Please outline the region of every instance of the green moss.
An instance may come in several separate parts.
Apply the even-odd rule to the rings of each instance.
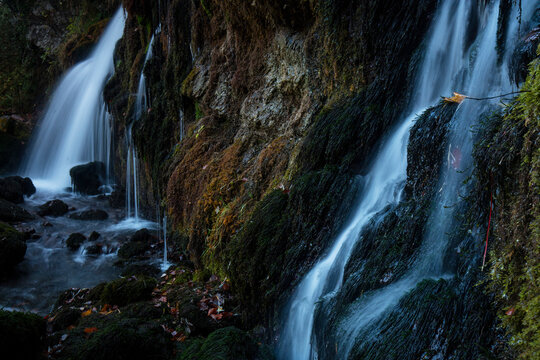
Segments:
[[[494,202],[492,236],[490,237],[489,276],[491,280],[491,291],[497,296],[502,322],[511,335],[511,342],[521,354],[522,358],[530,359],[540,357],[540,326],[538,322],[540,315],[540,250],[538,242],[540,235],[540,157],[540,149],[538,145],[540,128],[540,61],[536,60],[530,65],[528,77],[522,88],[523,93],[509,106],[503,114],[492,118],[492,122],[488,124],[475,153],[479,166],[482,183],[491,185],[485,187],[486,198],[484,203],[489,203],[489,195],[493,194]]]
[[[81,326],[73,331],[64,343],[63,351],[57,356],[63,360],[144,360],[148,359],[163,360],[170,359],[169,355],[172,351],[172,344],[167,333],[165,333],[159,324],[138,319],[130,318],[116,318],[103,321],[91,322],[92,319],[86,318]],[[84,333],[84,328],[95,328],[95,332],[88,335]]]
[[[198,340],[194,341],[178,356],[177,360],[232,360],[273,359],[270,357],[259,357],[259,347],[245,332],[233,327],[228,327],[214,331],[204,340]]]
[[[10,270],[24,259],[27,247],[25,241],[25,236],[9,225],[2,222],[0,222],[0,274]]]
[[[209,17],[213,16],[212,15],[205,1],[206,0],[200,0],[200,2],[201,6],[207,15]]]
[[[47,86],[48,80],[46,69],[48,65],[42,61],[40,51],[31,45],[25,36],[28,30],[26,21],[13,14],[6,4],[0,3],[0,31],[3,35],[0,39],[0,46],[3,50],[0,54],[0,94],[0,113],[28,113],[33,112],[36,100]]]
[[[142,276],[138,278],[134,276],[129,278],[124,278],[113,281],[105,285],[100,298],[103,303],[122,306],[131,303],[150,299],[152,291],[157,283],[155,279]]]
[[[204,114],[201,108],[199,103],[195,103],[195,119],[198,120],[199,120],[204,117]],[[204,124],[198,131],[196,135],[197,137],[199,132],[204,128]]]
[[[26,359],[31,360],[44,358],[43,353],[45,349],[45,336],[46,324],[42,317],[34,314],[27,313],[11,312],[0,310],[0,347],[3,354],[10,354],[9,358],[16,359]]]

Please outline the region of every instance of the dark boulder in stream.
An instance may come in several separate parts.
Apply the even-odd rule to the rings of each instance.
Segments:
[[[0,221],[11,222],[18,222],[30,220],[34,219],[34,216],[24,209],[10,202],[0,198]]]
[[[43,216],[52,216],[56,217],[65,215],[69,210],[69,208],[67,204],[60,200],[53,200],[44,204],[39,207],[38,215]]]
[[[23,178],[19,176],[13,176],[0,179],[0,197],[8,201],[15,203],[24,203],[24,196],[29,196],[35,193],[36,189],[29,177]]]
[[[106,168],[104,162],[91,162],[83,165],[76,166],[70,169],[70,174],[75,191],[87,195],[95,195],[100,194],[99,188],[104,184],[106,177]]]
[[[132,236],[130,240],[121,247],[117,255],[122,259],[128,260],[134,258],[143,257],[151,248],[151,244],[157,243],[157,238],[144,228],[144,229],[139,230]]]
[[[81,245],[86,241],[86,237],[83,235],[79,233],[74,233],[70,235],[66,241],[67,246],[70,250],[75,251],[80,248]]]
[[[108,213],[102,210],[84,210],[86,211],[77,212],[70,215],[69,214],[69,218],[76,220],[94,221],[99,220],[104,220],[108,219]]]
[[[27,248],[25,241],[25,235],[7,224],[0,222],[0,274],[10,271],[13,268],[24,259]]]

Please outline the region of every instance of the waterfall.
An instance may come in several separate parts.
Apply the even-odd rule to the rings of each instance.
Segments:
[[[132,137],[132,123],[128,128],[126,134],[126,145],[127,149],[126,168],[126,218],[132,218],[132,211],[131,207],[133,202],[133,217],[136,223],[139,219],[138,192],[138,176],[137,178],[138,165],[137,152]],[[144,73],[144,69],[148,61],[153,56],[153,47],[155,35],[161,30],[161,25],[159,25],[154,32],[151,37],[141,71],[139,81],[134,108],[134,122],[140,119],[144,111],[148,110],[149,104],[149,98],[147,94],[146,82]]]
[[[99,41],[88,59],[72,67],[63,78],[54,92],[45,114],[39,124],[31,144],[27,158],[21,172],[30,177],[54,188],[62,188],[70,185],[69,171],[72,166],[91,161],[102,161],[109,167],[110,162],[111,134],[110,116],[107,112],[102,93],[106,82],[114,70],[113,55],[116,42],[122,37],[125,20],[125,15],[123,9],[119,9],[112,18]]]
[[[184,138],[184,132],[185,134],[184,125],[184,113],[182,109],[180,109],[179,112],[179,142],[183,142],[182,141]]]
[[[135,106],[134,113],[134,119],[137,120],[141,118],[143,111],[147,110],[149,106],[148,95],[147,97],[146,81],[144,73],[144,69],[148,61],[153,55],[153,46],[155,37],[161,30],[161,25],[159,25],[154,32],[151,37],[141,71],[139,79],[138,90],[137,90]]]
[[[163,258],[163,262],[161,266],[162,271],[166,271],[169,267],[170,265],[167,259],[167,217],[168,216],[164,215],[163,220],[163,233],[164,247]]]
[[[132,203],[133,205],[133,217],[136,223],[139,218],[138,195],[138,176],[137,172],[138,166],[137,155],[135,147],[133,143],[132,134],[132,128],[130,124],[127,130],[126,137],[127,154],[126,163],[126,218],[132,218]]]
[[[328,251],[305,276],[295,290],[286,309],[284,326],[278,346],[278,359],[299,360],[317,359],[317,340],[313,334],[314,315],[320,301],[336,295],[342,284],[344,269],[356,242],[361,240],[361,234],[366,224],[389,204],[398,204],[406,177],[406,154],[409,132],[417,113],[434,103],[440,95],[449,95],[453,90],[472,96],[483,96],[500,93],[511,88],[507,72],[508,59],[516,42],[518,25],[516,20],[510,25],[505,58],[501,66],[497,65],[496,41],[499,0],[482,8],[477,15],[473,8],[477,3],[467,0],[441,2],[426,40],[426,51],[421,69],[418,74],[410,108],[401,123],[386,141],[367,175],[361,198],[350,222],[334,241]],[[446,206],[459,201],[458,191],[464,180],[470,173],[462,173],[449,166],[442,175],[443,190],[436,202],[428,223],[433,225],[427,231],[417,260],[400,280],[357,300],[351,304],[338,329],[336,349],[339,358],[346,359],[358,339],[377,333],[372,329],[390,309],[397,304],[400,298],[424,279],[451,276],[443,272],[442,257],[448,241],[446,233],[451,224],[452,215]],[[466,101],[458,108],[452,120],[451,143],[460,148],[463,157],[461,163],[463,168],[470,167],[472,143],[471,125],[477,120],[485,104]],[[474,42],[467,41],[467,22],[472,15],[479,16],[480,29]],[[532,14],[536,1],[523,1],[523,14]],[[512,19],[517,19],[517,10],[514,5]]]

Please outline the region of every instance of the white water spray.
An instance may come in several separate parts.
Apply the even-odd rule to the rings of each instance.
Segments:
[[[115,45],[122,35],[125,21],[125,15],[123,10],[119,9],[112,18],[89,58],[73,67],[63,78],[54,93],[44,116],[41,120],[29,151],[29,156],[21,172],[28,176],[54,188],[62,188],[70,185],[69,171],[72,166],[91,161],[103,161],[109,170],[111,141],[111,129],[110,118],[107,112],[102,93],[107,80],[114,71],[113,56]]]

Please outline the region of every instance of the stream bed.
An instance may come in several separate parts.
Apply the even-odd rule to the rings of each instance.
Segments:
[[[60,192],[41,187],[36,183],[37,193],[26,200],[22,206],[36,217],[35,219],[16,226],[21,232],[36,231],[27,242],[27,249],[25,258],[7,280],[0,282],[0,308],[27,311],[45,314],[50,311],[60,293],[70,288],[87,288],[118,277],[123,269],[114,264],[118,261],[117,253],[120,246],[138,230],[144,228],[156,230],[158,224],[140,219],[125,219],[125,209],[116,209],[110,206],[107,195],[91,196],[82,196],[66,191]],[[54,217],[37,215],[38,207],[53,199],[63,200],[71,210],[64,216]],[[107,220],[75,220],[68,217],[72,213],[91,209],[104,210],[109,215]],[[66,245],[67,238],[73,233],[82,233],[87,239],[94,230],[101,235],[94,241],[86,240],[78,250],[72,251]],[[102,247],[98,254],[89,254],[88,247]],[[159,258],[148,259],[147,263],[158,264]]]

